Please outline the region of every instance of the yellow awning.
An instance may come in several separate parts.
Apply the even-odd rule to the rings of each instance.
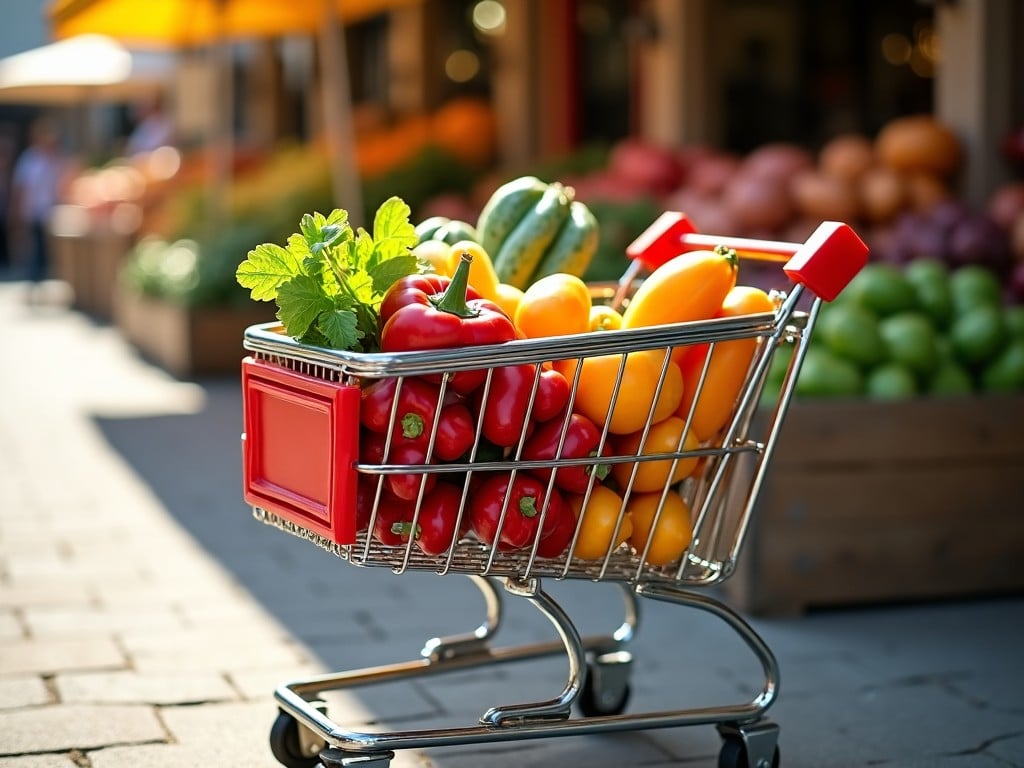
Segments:
[[[279,36],[317,32],[330,12],[343,23],[352,23],[400,6],[412,4],[418,0],[52,0],[47,11],[53,37],[60,39],[86,33],[105,34],[134,47],[182,47],[203,45],[218,41]]]

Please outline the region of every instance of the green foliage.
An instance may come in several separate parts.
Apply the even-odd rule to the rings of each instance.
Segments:
[[[418,260],[409,252],[417,240],[408,205],[399,197],[391,197],[378,208],[374,218],[372,235],[362,228],[353,229],[344,210],[336,209],[326,216],[320,213],[304,214],[300,220],[299,231],[288,237],[286,247],[266,242],[252,249],[236,270],[237,283],[250,290],[251,299],[277,302],[278,316],[289,335],[308,343],[358,351],[374,350],[377,346],[379,308],[385,292],[397,279],[419,271]]]
[[[454,156],[440,147],[427,145],[408,162],[378,176],[363,180],[363,194],[365,210],[375,210],[385,200],[394,195],[403,198],[413,211],[417,211],[431,198],[444,193],[468,194],[475,179],[475,173]]]
[[[662,211],[654,201],[641,198],[628,203],[624,203],[596,200],[586,203],[600,224],[600,237],[598,249],[583,278],[589,282],[617,280],[628,267],[628,260],[625,254],[626,247],[648,227]]]

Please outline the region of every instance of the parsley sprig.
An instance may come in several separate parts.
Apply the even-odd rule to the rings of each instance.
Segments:
[[[379,346],[379,310],[384,293],[396,280],[420,270],[419,260],[409,252],[417,240],[408,205],[398,197],[391,197],[375,213],[372,236],[362,228],[352,229],[346,210],[336,209],[326,216],[318,212],[304,215],[299,223],[299,231],[288,237],[286,245],[267,243],[256,246],[239,266],[235,274],[239,284],[250,290],[252,300],[277,301],[277,316],[289,336],[307,344],[363,352],[376,351]]]

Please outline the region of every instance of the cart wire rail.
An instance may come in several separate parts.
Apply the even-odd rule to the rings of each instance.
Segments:
[[[785,272],[796,281],[786,294],[774,292],[775,312],[642,328],[513,341],[491,346],[394,353],[353,353],[300,344],[273,322],[247,328],[243,344],[253,354],[243,362],[245,495],[257,520],[304,539],[355,566],[466,575],[479,588],[486,606],[486,620],[472,633],[428,640],[417,660],[291,681],[274,692],[280,711],[269,740],[276,759],[286,766],[389,766],[394,750],[713,723],[724,738],[719,764],[725,768],[768,768],[779,763],[778,727],[764,716],[777,697],[779,670],[773,653],[747,622],[729,607],[695,590],[727,579],[734,570],[823,297],[832,299],[866,260],[866,248],[845,224],[825,223],[804,245],[697,235],[685,217],[671,213],[652,225],[630,269],[618,283],[590,286],[595,301],[621,307],[633,293],[643,272],[673,254],[720,243],[736,249],[741,258],[790,258]],[[471,449],[456,462],[434,461],[439,415],[452,374],[486,369],[479,396],[486,404],[496,368],[527,363],[537,368],[527,412],[532,410],[542,364],[570,360],[569,412],[576,401],[585,360],[597,356],[619,357],[608,410],[609,418],[620,399],[639,397],[622,385],[628,355],[653,350],[660,353],[660,369],[636,453],[617,453],[607,418],[593,456],[528,461],[521,457],[528,430],[498,458],[484,457],[481,416]],[[489,545],[466,530],[475,476],[545,470],[549,494],[560,470],[585,466],[629,465],[615,534],[619,532],[642,463],[659,462],[669,467],[645,544],[617,546],[613,535],[603,557],[585,560],[574,555],[583,526],[578,522],[570,543],[559,557],[538,556],[546,502],[532,544],[512,552]],[[699,609],[719,618],[735,631],[763,666],[762,690],[751,700],[731,706],[626,714],[632,656],[627,648],[638,628],[640,597]],[[318,695],[327,691],[559,654],[568,657],[568,680],[552,700],[490,707],[473,726],[384,733],[350,731],[330,720]],[[682,434],[688,435],[717,348],[740,339],[757,342],[728,422],[715,437],[689,449],[681,437],[675,451],[643,452],[676,349],[708,345]],[[372,533],[389,500],[383,490],[390,475],[418,475],[421,489],[413,505],[411,528],[416,531],[430,477],[460,486],[461,499],[455,533],[444,555],[424,555],[411,535],[402,545],[384,545]],[[387,463],[401,388],[409,378],[434,375],[441,387],[424,464]],[[543,588],[544,579],[617,583],[624,601],[624,622],[608,636],[581,637],[569,615]],[[386,377],[397,381],[383,461],[365,461],[358,451],[359,388]],[[507,594],[527,600],[553,624],[560,641],[509,647],[492,646],[502,615],[500,585]],[[678,494],[691,512],[692,536],[686,551],[667,565],[646,562],[668,494]],[[274,456],[280,442],[299,440],[314,447],[300,469]],[[367,522],[355,524],[354,487],[361,482],[373,488]],[[774,356],[785,346],[790,354],[776,391],[767,389]],[[673,480],[679,462],[696,462],[698,469],[680,481]],[[592,471],[581,505],[586,508],[599,474]],[[511,505],[507,494],[497,529],[501,530]],[[556,456],[561,456],[567,426],[563,425]],[[821,278],[825,259],[833,273]]]

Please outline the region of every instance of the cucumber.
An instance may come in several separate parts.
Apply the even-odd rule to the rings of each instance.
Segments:
[[[476,229],[479,235],[479,243],[490,256],[496,255],[501,245],[524,216],[537,204],[548,185],[534,176],[523,176],[503,184],[493,193],[484,206],[478,218]]]
[[[435,216],[427,218],[414,228],[418,239],[417,244],[430,240],[438,240],[451,245],[464,240],[478,241],[477,229],[470,223],[441,216]]]
[[[599,242],[599,227],[595,216],[585,204],[579,201],[573,201],[570,206],[569,216],[557,234],[531,278],[531,283],[551,274],[566,273],[582,278],[586,272],[598,248]]]
[[[467,240],[474,242],[478,242],[478,234],[476,228],[467,222],[453,219],[449,221],[434,232],[432,239],[441,240],[449,245],[454,245],[455,243]]]
[[[533,273],[569,216],[571,204],[570,194],[561,184],[553,183],[546,188],[538,201],[518,222],[499,247],[493,261],[500,281],[522,289],[527,287]]]
[[[450,218],[442,216],[433,216],[424,220],[415,226],[415,232],[418,238],[417,244],[421,243],[427,240],[436,239],[434,235],[438,229],[449,223]]]

